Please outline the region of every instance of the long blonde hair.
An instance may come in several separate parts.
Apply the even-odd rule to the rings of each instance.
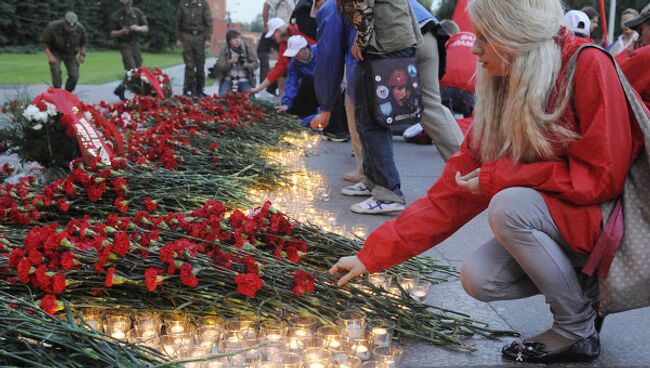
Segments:
[[[568,105],[570,90],[566,88],[560,93],[552,111],[548,111],[550,100],[556,91],[556,82],[562,66],[562,50],[555,40],[563,22],[563,6],[559,0],[472,0],[468,6],[468,11],[476,29],[499,54],[507,65],[507,75],[502,77],[490,76],[483,68],[478,67],[476,92],[477,98],[472,136],[472,145],[483,161],[491,161],[500,157],[508,157],[518,161],[552,160],[556,158],[553,141],[565,144],[576,138],[576,134],[558,123]]]

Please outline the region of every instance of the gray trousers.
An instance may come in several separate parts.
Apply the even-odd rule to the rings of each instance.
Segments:
[[[541,293],[550,307],[554,321],[552,329],[559,334],[570,338],[591,336],[595,332],[594,321],[596,314],[591,305],[597,297],[598,285],[574,269],[584,265],[586,258],[572,251],[563,240],[540,193],[532,189],[515,187],[501,191],[492,198],[488,210],[488,220],[495,237],[477,249],[462,265],[461,280],[464,289],[473,297],[482,301],[510,300],[528,297]]]
[[[416,61],[419,74],[422,93],[422,100],[424,108],[421,123],[424,130],[436,146],[443,159],[446,161],[458,150],[463,140],[463,135],[456,121],[448,108],[442,105],[438,76],[439,60],[437,40],[431,32],[427,32],[423,37],[423,41],[416,51]]]

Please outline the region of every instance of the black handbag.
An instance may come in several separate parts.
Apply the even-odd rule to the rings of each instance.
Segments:
[[[420,122],[422,114],[422,96],[418,72],[414,56],[405,58],[386,58],[372,59],[366,58],[363,63],[367,71],[368,80],[366,84],[368,89],[367,94],[370,111],[374,121],[383,126],[414,124]]]

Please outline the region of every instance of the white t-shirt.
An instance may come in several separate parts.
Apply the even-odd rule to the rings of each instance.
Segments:
[[[290,18],[295,6],[295,0],[266,0],[266,2],[275,13],[275,16],[284,20],[286,24],[290,24]]]

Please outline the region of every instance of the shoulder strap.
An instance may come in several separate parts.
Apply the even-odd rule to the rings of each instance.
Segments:
[[[645,137],[650,137],[650,119],[644,105],[639,99],[633,88],[613,56],[609,53],[599,46],[592,44],[585,44],[580,46],[578,50],[574,53],[568,63],[566,75],[567,81],[567,87],[574,83],[577,61],[580,52],[587,48],[594,48],[600,50],[612,60],[617,72],[620,81],[628,102]],[[576,115],[575,106],[574,93],[572,93],[571,102],[574,113]]]

